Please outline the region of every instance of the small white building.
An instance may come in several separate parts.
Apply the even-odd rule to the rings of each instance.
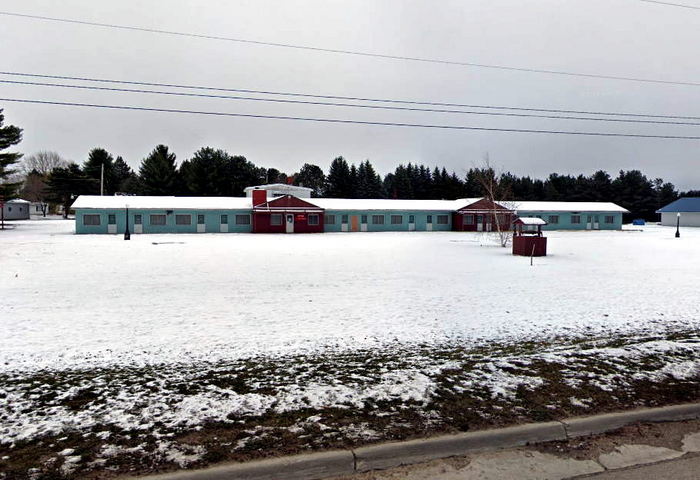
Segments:
[[[22,199],[15,199],[4,202],[2,210],[2,215],[5,220],[25,220],[30,218],[30,202]]]
[[[680,226],[691,227],[700,227],[700,197],[683,197],[656,211],[661,214],[661,224],[665,226],[676,226],[679,222]]]
[[[252,197],[253,190],[263,190],[267,191],[267,199],[289,195],[299,198],[311,198],[313,189],[305,187],[276,183],[278,184],[270,184],[248,187],[244,189],[246,197]]]

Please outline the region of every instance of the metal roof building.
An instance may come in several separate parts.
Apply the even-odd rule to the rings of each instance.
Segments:
[[[680,218],[679,226],[685,226],[700,227],[700,197],[683,197],[661,208],[656,212],[661,214],[661,224],[667,226],[676,226]]]

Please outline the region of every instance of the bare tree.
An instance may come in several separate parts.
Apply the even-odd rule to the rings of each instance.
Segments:
[[[512,193],[509,187],[502,182],[502,174],[494,170],[491,165],[488,154],[487,153],[480,168],[476,169],[476,179],[481,188],[488,205],[489,213],[489,220],[486,225],[491,225],[491,229],[486,233],[495,237],[502,247],[506,247],[511,243],[513,234],[511,227],[512,222],[514,218],[513,214],[517,206],[512,197]]]
[[[69,162],[62,158],[58,153],[50,151],[40,151],[22,159],[21,168],[24,175],[28,175],[35,170],[40,176],[46,178],[54,168],[64,168],[68,166]]]

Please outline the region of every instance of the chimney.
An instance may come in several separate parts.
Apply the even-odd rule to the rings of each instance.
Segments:
[[[257,188],[252,191],[252,204],[254,207],[258,205],[262,204],[266,202],[267,191],[263,189],[257,189]]]

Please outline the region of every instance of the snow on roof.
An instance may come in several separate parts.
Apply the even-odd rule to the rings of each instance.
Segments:
[[[438,200],[407,200],[385,199],[352,199],[330,198],[312,198],[307,201],[327,210],[354,210],[369,211],[374,210],[378,211],[383,210],[429,211],[453,211],[473,203],[480,199]]]
[[[28,204],[32,203],[28,201],[23,199],[13,199],[5,202],[6,204],[10,203],[21,204]]]
[[[302,190],[313,191],[313,189],[311,188],[300,186],[284,184],[278,183],[273,184],[269,184],[254,186],[245,187],[244,191],[246,192],[257,189],[264,190],[273,190],[277,189],[292,190]]]
[[[548,223],[547,222],[540,218],[536,217],[519,217],[513,222],[519,222],[523,224],[524,225],[545,225]]]
[[[187,197],[165,196],[106,196],[80,195],[70,208],[77,209],[121,209],[127,207],[137,209],[194,209],[207,210],[230,209],[252,209],[252,202],[250,197]]]
[[[518,212],[528,211],[571,212],[583,211],[594,212],[614,212],[629,213],[628,210],[611,202],[574,202],[564,201],[560,202],[550,201],[515,201],[511,202],[504,202],[513,208]]]
[[[663,207],[656,212],[658,213],[664,213],[687,212],[700,212],[700,197],[685,197],[677,200]]]

